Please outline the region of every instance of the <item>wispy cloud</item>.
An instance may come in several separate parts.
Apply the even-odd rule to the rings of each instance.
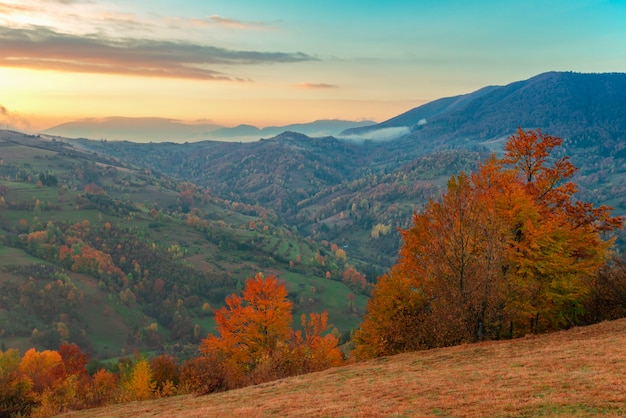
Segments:
[[[27,12],[31,12],[35,10],[33,7],[29,6],[0,2],[0,15],[10,15]]]
[[[339,86],[331,84],[323,83],[313,83],[304,82],[297,84],[296,87],[306,89],[332,89],[339,88]]]
[[[96,15],[96,24],[110,26],[124,30],[152,30],[152,24],[141,20],[132,14],[110,13],[112,12],[101,12]],[[80,16],[76,16],[77,19],[80,19]]]
[[[30,129],[30,125],[27,120],[16,114],[11,112],[4,106],[0,104],[0,123],[4,124],[13,129]]]
[[[62,33],[44,27],[14,28],[0,27],[0,66],[78,72],[211,80],[242,80],[207,67],[218,65],[243,65],[273,63],[288,63],[315,60],[312,56],[299,52],[294,53],[276,52],[242,51],[184,42],[126,38],[115,39],[98,37],[94,35],[81,36]]]
[[[43,0],[44,2],[49,3],[56,3],[69,5],[70,4],[91,4],[96,2],[93,0]]]
[[[229,28],[233,29],[252,30],[269,30],[273,27],[265,23],[259,22],[248,22],[222,17],[218,15],[212,15],[202,19],[191,19],[191,23],[201,26],[217,26]]]

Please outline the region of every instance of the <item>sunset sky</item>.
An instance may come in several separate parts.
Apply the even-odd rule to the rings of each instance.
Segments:
[[[15,129],[38,131],[62,122],[88,117],[124,116],[173,118],[188,121],[208,121],[229,126],[245,123],[261,126],[313,121],[317,119],[384,120],[436,98],[468,93],[487,85],[503,85],[548,71],[605,72],[626,72],[626,0],[473,0],[389,0],[385,1],[327,0],[307,1],[281,0],[0,0],[0,122]]]

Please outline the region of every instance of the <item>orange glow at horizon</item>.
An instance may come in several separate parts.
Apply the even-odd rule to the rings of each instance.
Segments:
[[[379,122],[426,102],[403,100],[374,100],[335,98],[314,94],[304,97],[298,95],[293,85],[286,85],[284,90],[270,98],[268,92],[274,87],[262,83],[228,82],[211,81],[199,86],[197,82],[190,80],[163,80],[159,79],[96,74],[82,74],[5,68],[0,70],[0,89],[3,93],[0,105],[4,105],[13,117],[13,121],[17,128],[40,131],[62,123],[88,118],[101,118],[113,116],[138,117],[161,117],[190,122],[205,120],[225,126],[233,126],[244,123],[260,127],[307,122],[322,119],[371,120]],[[83,92],[89,85],[89,95]],[[250,94],[250,90],[255,90],[257,94]]]

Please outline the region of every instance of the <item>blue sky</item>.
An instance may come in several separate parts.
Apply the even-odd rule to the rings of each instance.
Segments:
[[[331,1],[301,2],[277,0],[270,1],[70,0],[0,0],[0,116],[4,123],[34,130],[77,118],[114,116],[159,116],[190,121],[205,120],[228,125],[251,123],[260,126],[336,118],[385,120],[411,108],[441,97],[468,93],[489,84],[503,85],[548,71],[626,72],[626,0],[480,1]]]

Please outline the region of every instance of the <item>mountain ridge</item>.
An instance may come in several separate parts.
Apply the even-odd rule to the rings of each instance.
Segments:
[[[312,136],[323,136],[336,134],[346,129],[371,124],[373,121],[352,121],[336,119],[322,119],[307,123],[299,123],[280,126],[270,126],[262,128],[247,124],[241,124],[234,127],[229,127],[209,122],[187,122],[176,119],[155,117],[130,117],[112,116],[101,118],[87,118],[57,125],[42,131],[43,134],[54,135],[69,138],[79,138],[102,139],[119,141],[124,140],[136,142],[193,142],[205,140],[244,141],[254,141],[264,137],[273,136],[285,131],[295,131]]]
[[[569,139],[584,131],[604,139],[624,138],[626,130],[626,108],[621,104],[626,103],[626,73],[598,73],[546,72],[525,80],[513,82],[504,86],[488,86],[468,94],[440,99],[415,108],[379,124],[342,132],[342,134],[359,133],[366,139],[368,133],[384,128],[405,126],[411,128],[411,133],[405,136],[414,141],[431,142],[430,148],[458,146],[466,141],[480,143],[506,138],[520,127],[527,129],[540,128],[553,135]]]

